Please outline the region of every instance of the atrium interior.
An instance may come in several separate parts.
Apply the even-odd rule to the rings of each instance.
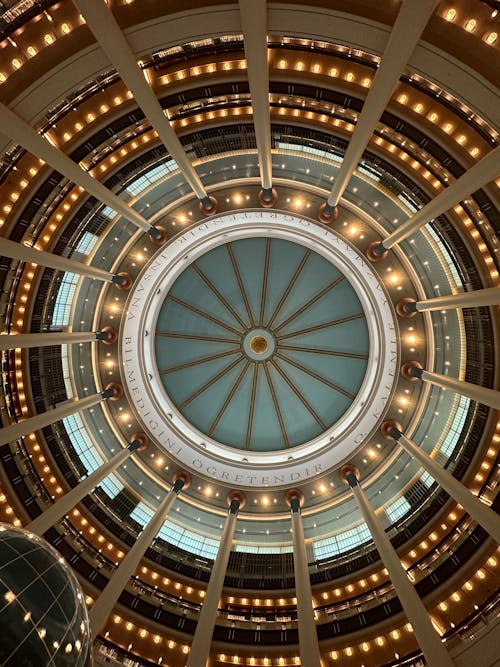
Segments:
[[[495,0],[292,0],[286,2],[259,0],[1,0],[0,5],[0,281],[2,389],[0,407],[0,664],[6,667],[154,667],[337,667],[491,667],[499,664],[500,498],[500,3]]]

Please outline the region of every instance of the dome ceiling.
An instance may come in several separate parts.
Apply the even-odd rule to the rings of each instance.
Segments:
[[[0,66],[0,100],[126,204],[128,215],[117,215],[108,201],[100,201],[14,141],[3,140],[1,236],[89,266],[111,278],[80,276],[77,269],[6,259],[2,268],[6,333],[72,333],[111,330],[109,345],[88,341],[4,352],[4,426],[119,384],[124,392],[11,444],[44,492],[35,507],[63,494],[144,431],[149,440],[147,451],[131,456],[99,484],[69,520],[99,558],[105,536],[111,569],[152,516],[181,469],[192,476],[162,527],[145,564],[144,583],[156,587],[153,571],[167,592],[199,606],[198,582],[206,582],[227,512],[227,494],[237,488],[247,499],[238,516],[223,603],[244,614],[244,599],[268,595],[278,610],[281,597],[293,606],[292,541],[287,490],[297,488],[304,497],[302,512],[319,627],[331,621],[323,607],[358,596],[362,604],[379,599],[387,580],[358,507],[338,471],[348,462],[360,469],[363,488],[416,583],[436,570],[447,549],[458,550],[477,528],[418,462],[379,430],[384,419],[397,420],[405,434],[492,506],[497,482],[496,410],[459,393],[400,375],[401,364],[412,359],[434,373],[496,390],[497,308],[479,307],[428,310],[406,318],[400,299],[419,301],[498,285],[499,174],[403,239],[379,262],[366,250],[396,231],[497,146],[498,20],[486,3],[464,1],[455,7],[438,2],[344,191],[334,218],[327,220],[320,212],[335,181],[381,61],[400,3],[377,9],[365,2],[308,5],[267,3],[270,163],[277,202],[266,208],[256,92],[251,90],[251,62],[237,3],[161,7],[161,3],[110,3],[110,7],[184,151],[193,173],[158,133],[141,100],[118,73],[72,2],[49,2],[5,19]],[[498,577],[462,611],[438,608],[486,562],[483,556],[464,558],[458,584],[440,578],[435,592],[425,588],[435,621],[445,632],[493,595]],[[350,641],[325,632],[322,640],[329,663],[365,658],[361,643],[351,656],[344,652]],[[181,647],[190,645],[189,634],[176,630],[171,666],[184,665]],[[163,641],[130,652],[166,664]],[[6,494],[17,522],[25,524],[31,510]],[[230,640],[219,635],[217,655],[236,656]],[[366,664],[387,664],[395,653],[384,638],[384,656]],[[281,649],[278,640],[266,653],[277,662]],[[128,644],[109,623],[116,645]],[[84,589],[93,600],[98,594],[92,583]]]

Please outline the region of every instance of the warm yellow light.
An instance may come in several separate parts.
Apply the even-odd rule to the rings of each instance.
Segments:
[[[474,31],[477,25],[477,21],[475,19],[471,19],[467,21],[465,25],[465,29],[470,32]]]
[[[452,8],[448,10],[445,15],[445,19],[449,21],[454,21],[457,15],[456,9]]]
[[[496,32],[491,32],[486,36],[486,40],[485,41],[490,45],[492,45],[497,41],[498,35]]]

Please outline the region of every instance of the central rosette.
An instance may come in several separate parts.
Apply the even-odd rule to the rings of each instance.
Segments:
[[[159,374],[166,393],[179,412],[197,429],[210,438],[230,447],[258,452],[271,452],[299,446],[314,439],[329,429],[349,410],[363,382],[368,362],[370,340],[364,310],[353,286],[339,269],[314,250],[285,239],[254,237],[236,240],[213,248],[190,263],[177,278],[165,295],[156,324],[155,354]]]
[[[245,335],[242,341],[242,348],[247,357],[256,361],[263,361],[267,360],[272,356],[276,349],[275,339],[272,333],[264,329],[257,328],[250,331]]]

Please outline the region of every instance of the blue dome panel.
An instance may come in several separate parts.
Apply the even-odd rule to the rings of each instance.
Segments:
[[[318,436],[338,421],[354,401],[365,376],[369,350],[369,333],[362,306],[349,280],[322,256],[298,244],[279,239],[257,237],[235,241],[215,248],[191,264],[178,278],[167,295],[158,317],[155,344],[157,366],[166,392],[177,408],[201,433],[235,449],[267,452],[298,446]]]

